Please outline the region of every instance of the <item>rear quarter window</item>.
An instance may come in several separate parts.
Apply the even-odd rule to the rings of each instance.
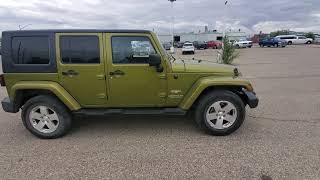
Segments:
[[[12,55],[12,60],[14,64],[34,64],[32,65],[39,64],[49,64],[50,60],[49,59],[49,42],[47,37],[14,37],[13,36],[11,45]]]
[[[55,33],[48,31],[2,31],[2,41],[1,48],[2,56],[1,54],[2,68],[4,73],[57,73],[56,62],[55,39]]]

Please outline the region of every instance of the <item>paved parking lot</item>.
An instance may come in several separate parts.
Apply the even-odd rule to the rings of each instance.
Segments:
[[[192,119],[188,117],[126,117],[99,119],[80,119],[75,121],[72,131],[64,138],[53,140],[41,140],[31,135],[23,126],[19,114],[11,114],[0,111],[0,179],[80,179],[141,179],[259,179],[263,178],[282,179],[320,179],[320,46],[290,46],[286,48],[262,48],[240,49],[241,56],[235,63],[240,69],[243,75],[251,80],[260,99],[260,104],[258,108],[253,110],[248,109],[247,117],[242,127],[232,135],[224,137],[217,137],[205,135],[197,129]],[[216,50],[201,50],[196,52],[195,57],[213,61],[216,56]],[[1,100],[6,94],[5,88],[0,88],[0,95]],[[176,55],[190,60],[194,55]]]

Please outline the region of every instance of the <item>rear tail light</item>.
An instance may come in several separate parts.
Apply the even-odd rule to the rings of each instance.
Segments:
[[[1,74],[0,77],[0,82],[1,86],[6,86],[4,76],[4,74]]]

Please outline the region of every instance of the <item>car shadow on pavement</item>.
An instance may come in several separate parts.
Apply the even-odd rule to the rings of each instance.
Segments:
[[[95,134],[102,134],[108,131],[110,132],[115,131],[119,131],[119,132],[128,130],[133,131],[149,131],[147,130],[156,131],[163,131],[163,132],[175,130],[176,131],[182,131],[198,133],[201,132],[197,127],[192,116],[165,116],[143,115],[133,115],[125,116],[119,116],[97,117],[76,117],[73,119],[73,123],[72,127],[71,134],[84,132],[89,131]]]

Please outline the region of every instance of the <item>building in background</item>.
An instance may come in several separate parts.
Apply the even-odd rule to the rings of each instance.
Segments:
[[[222,40],[223,35],[224,34],[216,31],[217,30],[209,31],[206,27],[206,31],[201,33],[175,33],[174,37],[174,41],[177,42],[185,42],[190,41],[188,42],[199,41],[207,41]],[[230,38],[228,39],[233,40],[245,39],[249,36],[244,32],[238,31],[229,31],[225,34]],[[171,41],[171,35],[169,34],[158,34],[158,36],[160,40],[162,43],[166,43]]]

